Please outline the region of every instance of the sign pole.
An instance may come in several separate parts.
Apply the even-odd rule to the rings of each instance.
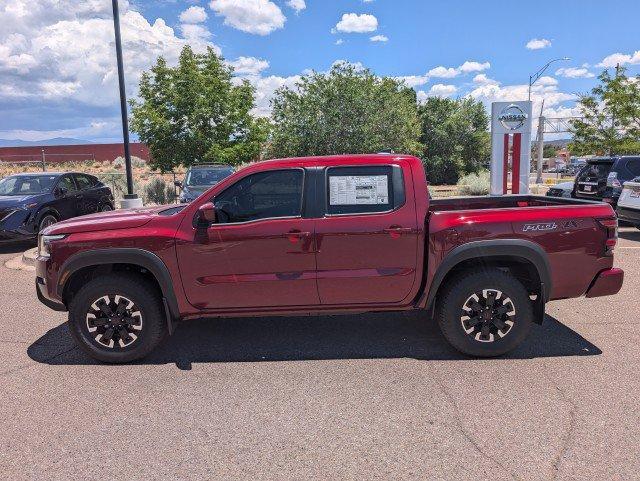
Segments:
[[[127,191],[122,202],[122,208],[129,208],[142,206],[142,202],[134,192],[132,169],[131,163],[128,114],[126,99],[125,83],[121,39],[119,12],[118,0],[112,0],[113,15],[115,34],[115,41],[117,62],[122,123],[126,175]]]
[[[490,172],[491,187],[490,191],[491,195],[504,195],[508,193],[508,185],[505,181],[508,177],[510,157],[512,171],[511,194],[529,194],[529,177],[531,165],[531,154],[532,102],[528,101],[519,102],[493,102],[492,107],[492,121],[491,125],[492,143],[491,174]]]

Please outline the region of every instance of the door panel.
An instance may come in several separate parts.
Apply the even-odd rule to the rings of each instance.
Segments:
[[[321,303],[331,305],[386,303],[400,303],[409,295],[416,280],[416,266],[418,250],[418,233],[413,189],[407,188],[404,193],[403,205],[391,212],[367,213],[327,216],[317,220],[316,227],[318,286]],[[404,165],[402,170],[405,186],[412,186],[411,170]],[[377,172],[372,172],[371,183],[375,182]],[[364,185],[364,190],[375,187]],[[341,211],[351,209],[342,206]],[[397,178],[393,182],[397,188]]]
[[[201,309],[230,309],[241,308],[305,306],[319,304],[315,271],[314,219],[302,218],[304,181],[304,170],[298,168],[265,171],[247,175],[217,195],[214,200],[219,222],[206,228],[195,229],[193,241],[177,243],[178,257],[186,294],[191,304]]]
[[[178,256],[186,293],[190,303],[201,309],[214,309],[256,307],[282,307],[300,305],[318,305],[319,301],[315,276],[315,255],[313,247],[313,219],[272,219],[234,225],[215,225],[203,233],[196,233],[193,243],[178,245]]]
[[[75,179],[79,190],[76,195],[78,202],[79,211],[78,215],[83,215],[98,212],[98,189],[92,187],[92,183],[90,178],[81,174],[76,174]]]
[[[62,187],[67,190],[66,195],[57,197],[53,204],[56,209],[61,215],[60,221],[78,216],[78,200],[75,196],[78,194],[75,182],[70,174],[62,176],[56,185],[57,188]]]

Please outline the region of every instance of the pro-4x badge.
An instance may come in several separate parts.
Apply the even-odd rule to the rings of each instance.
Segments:
[[[538,232],[549,231],[557,229],[558,225],[554,222],[550,222],[548,223],[526,224],[523,227],[523,232]]]

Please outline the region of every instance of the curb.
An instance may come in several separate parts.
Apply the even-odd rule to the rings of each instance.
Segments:
[[[23,253],[22,258],[22,262],[27,265],[30,266],[34,267],[37,255],[37,247],[28,250]]]

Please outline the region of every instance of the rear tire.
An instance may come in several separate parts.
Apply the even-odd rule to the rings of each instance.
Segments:
[[[499,269],[486,269],[481,271],[467,272],[453,278],[446,285],[437,306],[436,317],[444,336],[453,347],[465,354],[478,357],[493,357],[502,355],[512,350],[522,343],[529,333],[533,319],[532,303],[524,286],[513,276]]]
[[[76,293],[69,305],[69,328],[80,348],[91,357],[109,363],[126,363],[145,357],[161,342],[167,333],[166,321],[160,296],[156,288],[140,276],[128,274],[109,274],[91,280]]]

